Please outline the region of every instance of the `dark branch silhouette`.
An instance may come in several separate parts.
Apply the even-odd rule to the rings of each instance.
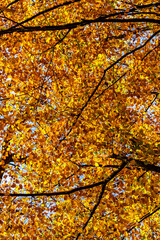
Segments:
[[[89,217],[83,227],[83,231],[85,229],[88,224],[90,220],[94,214],[101,201],[102,198],[105,190],[105,188],[108,182],[109,182],[120,172],[125,168],[128,163],[129,162],[122,162],[122,163],[119,168],[119,169],[115,171],[106,179],[102,185],[102,189],[101,191],[97,202],[94,206],[91,212]],[[81,234],[82,233],[78,233],[77,238],[76,236],[76,240],[78,240],[78,239]]]
[[[154,210],[146,214],[142,217],[141,217],[139,221],[133,225],[130,229],[126,230],[127,232],[131,232],[137,225],[137,224],[142,222],[144,220],[151,216],[155,213],[160,210],[160,206],[156,207],[155,206]],[[123,240],[126,238],[124,237],[121,239]]]
[[[105,78],[106,72],[109,70],[121,61],[126,57],[141,49],[149,42],[158,34],[160,33],[160,30],[156,32],[144,42],[145,43],[136,48],[128,52],[121,56],[118,60],[113,63],[108,67],[104,70],[103,75],[99,82],[92,92],[90,96],[89,95],[88,99],[82,108],[81,108],[79,113],[76,118],[67,134],[62,138],[61,139],[59,142],[59,143],[63,142],[66,138],[72,131],[73,128],[76,124],[82,113],[87,106],[89,102],[90,102],[92,98],[95,94],[103,81]]]
[[[37,17],[51,11],[64,6],[67,6],[74,3],[82,1],[80,0],[74,0],[76,1],[71,1],[65,2],[61,4],[57,5],[42,11],[32,16],[33,17],[28,18],[21,22],[16,24],[16,25],[11,27],[10,29],[16,28],[17,27],[25,23],[27,23]],[[26,27],[24,26],[23,26],[24,28]]]
[[[127,161],[128,158],[128,161],[135,161],[138,166],[147,171],[153,171],[159,173],[160,173],[160,166],[156,166],[153,164],[147,164],[140,160],[135,159],[133,158],[129,158],[125,156],[122,156],[114,154],[114,158],[117,159]]]
[[[122,19],[112,18],[114,19],[109,19],[105,17],[99,17],[99,18],[91,20],[89,20],[83,19],[82,21],[78,22],[65,24],[61,25],[51,26],[33,26],[35,27],[29,26],[24,27],[26,28],[21,27],[17,28],[13,28],[5,29],[0,31],[0,36],[2,36],[6,34],[15,33],[36,32],[50,31],[65,30],[70,29],[74,29],[78,27],[83,27],[90,24],[95,23],[106,23],[104,22],[113,23],[142,23],[155,23],[160,24],[160,20],[156,19],[148,18],[138,18]]]
[[[49,192],[43,193],[32,193],[34,194],[26,193],[27,194],[17,193],[7,194],[7,196],[20,197],[28,197],[45,196],[52,196],[67,195],[72,194],[79,191],[92,188],[105,184],[106,184],[114,178],[128,163],[129,162],[122,162],[122,163],[116,171],[115,171],[106,179],[102,181],[99,181],[99,182],[88,185],[87,185],[80,187],[74,188],[70,190],[63,191],[57,192],[47,193]],[[0,196],[6,196],[6,194],[2,193],[0,193]]]

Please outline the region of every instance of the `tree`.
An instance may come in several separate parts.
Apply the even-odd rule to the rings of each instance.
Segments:
[[[1,239],[136,239],[158,239],[160,227],[159,218],[160,201],[159,194],[159,179],[160,169],[159,152],[160,146],[158,105],[160,96],[159,54],[160,44],[159,40],[160,28],[159,12],[160,8],[160,1],[142,0],[121,1],[87,0],[64,1],[18,0],[13,1],[2,0],[0,8],[0,71],[1,157],[0,173],[1,183],[0,197],[1,219],[0,235]]]

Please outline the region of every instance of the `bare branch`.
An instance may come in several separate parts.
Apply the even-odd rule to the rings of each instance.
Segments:
[[[69,5],[73,3],[79,2],[82,0],[74,0],[76,1],[71,1],[65,2],[62,4],[57,5],[42,11],[36,14],[29,18],[28,18],[25,20],[19,23],[18,23],[14,26],[9,29],[13,29],[21,25],[30,21],[39,16],[51,11],[61,7]]]
[[[20,1],[21,0],[16,0],[7,5],[7,8],[12,5]]]
[[[104,193],[106,184],[105,182],[102,186],[102,189],[97,202],[92,210],[88,219],[84,225],[83,227],[83,231],[85,229],[89,222],[96,210],[100,203]],[[77,238],[76,236],[76,240],[78,240],[79,236],[80,238],[81,233],[78,233]]]
[[[125,161],[123,162],[122,163],[118,169],[118,170],[115,171],[106,179],[105,180],[102,184],[102,189],[97,202],[93,208],[91,212],[89,217],[83,227],[83,231],[85,229],[88,224],[90,220],[94,214],[101,201],[102,198],[105,190],[105,188],[108,182],[110,182],[114,177],[118,175],[118,173],[124,169],[128,163],[128,162]],[[78,239],[81,234],[82,233],[78,233],[78,236],[77,234],[76,240]]]
[[[142,217],[141,216],[140,220],[129,229],[126,231],[128,232],[132,231],[137,225],[139,223],[140,223],[147,218],[151,216],[155,213],[160,210],[160,206],[159,206],[155,208],[154,209],[153,211],[146,214]],[[126,239],[124,237],[123,236],[122,240]]]
[[[74,28],[85,26],[94,23],[106,22],[111,23],[133,23],[141,23],[139,22],[146,23],[155,23],[160,24],[160,20],[156,19],[148,18],[138,18],[120,19],[116,18],[110,19],[112,18],[108,19],[107,17],[99,17],[99,18],[91,20],[88,20],[82,19],[82,21],[78,22],[65,24],[61,25],[49,26],[29,26],[25,27],[13,28],[5,29],[0,31],[0,36],[7,34],[13,33],[15,32],[19,33],[32,32],[36,32],[53,31],[69,29],[76,29]]]
[[[160,2],[155,2],[157,3],[153,3],[144,5],[135,5],[136,8],[139,9],[145,8],[156,7],[160,6]]]
[[[158,34],[160,33],[160,30],[159,30],[156,32],[144,42],[145,43],[136,48],[128,52],[121,56],[118,60],[113,63],[108,67],[104,70],[103,74],[99,82],[88,98],[88,99],[82,108],[81,108],[79,113],[76,118],[67,134],[62,138],[61,139],[59,142],[59,144],[66,139],[66,138],[71,132],[74,126],[75,126],[83,111],[87,106],[88,104],[91,100],[94,95],[100,86],[104,79],[107,71],[109,70],[122,60],[127,56],[132,54],[137,51],[143,48],[147,43],[151,41],[153,37],[154,37]]]
[[[47,196],[54,196],[67,195],[72,194],[79,191],[92,188],[105,184],[106,184],[114,178],[114,177],[129,163],[124,161],[117,170],[112,173],[108,178],[102,181],[99,181],[99,182],[88,185],[87,185],[80,187],[74,188],[70,190],[63,191],[57,192],[47,193],[49,192],[45,193],[37,193],[33,194],[27,193],[26,194],[20,193],[7,194],[7,196],[20,197],[30,197]],[[0,196],[6,196],[6,194],[2,193],[0,193]]]
[[[103,95],[104,92],[110,88],[116,83],[120,80],[126,75],[128,71],[126,72],[122,75],[110,85],[101,92],[95,99],[96,99],[102,95]]]
[[[160,166],[156,166],[153,164],[146,164],[142,161],[136,159],[130,158],[125,157],[127,156],[122,156],[114,154],[114,158],[117,159],[126,161],[127,158],[129,162],[129,160],[132,161],[134,160],[138,166],[142,168],[147,171],[153,171],[159,173],[160,173]]]
[[[153,171],[159,173],[160,173],[160,166],[156,166],[153,164],[146,164],[143,162],[139,160],[135,160],[137,165],[148,171]]]
[[[146,54],[145,55],[142,59],[143,62],[144,59],[145,58],[152,52],[157,48],[160,46],[160,44],[159,44],[152,49]]]

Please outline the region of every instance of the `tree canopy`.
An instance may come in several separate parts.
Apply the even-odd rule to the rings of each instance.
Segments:
[[[2,0],[0,4],[0,123],[1,158],[0,163],[0,209],[1,213],[0,224],[0,239],[15,239],[30,240],[39,239],[101,239],[158,239],[160,230],[160,199],[159,195],[160,183],[160,128],[159,121],[160,73],[159,69],[160,57],[160,2],[148,0],[48,0]]]

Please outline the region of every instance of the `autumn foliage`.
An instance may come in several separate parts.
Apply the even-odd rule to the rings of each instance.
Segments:
[[[103,240],[110,239],[160,239],[160,137],[159,110],[160,88],[160,2],[148,0],[70,0],[1,0],[0,5],[0,139],[1,143],[0,152],[0,213],[0,239],[12,240],[57,239],[77,240],[84,239],[88,240],[95,239]]]

